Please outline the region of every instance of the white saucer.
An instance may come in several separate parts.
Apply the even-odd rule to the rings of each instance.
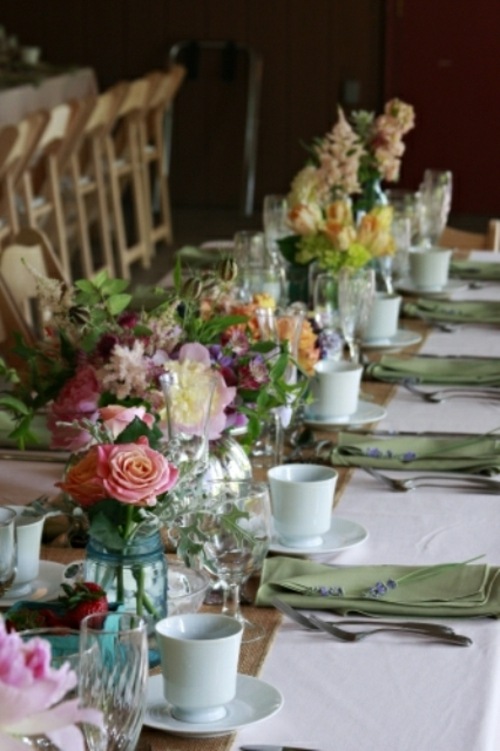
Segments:
[[[449,279],[446,285],[445,285],[439,289],[427,289],[417,288],[410,279],[404,279],[397,283],[396,288],[402,292],[414,296],[431,297],[436,298],[447,299],[452,294],[467,288],[467,283],[459,279]]]
[[[163,695],[163,678],[161,674],[150,677],[148,681],[144,725],[161,730],[179,736],[207,738],[220,736],[229,734],[245,726],[257,723],[270,717],[277,713],[283,705],[283,696],[278,690],[269,684],[257,678],[238,673],[235,699],[227,705],[227,713],[225,717],[217,721],[206,723],[190,723],[177,720],[171,715],[170,706],[166,702]]]
[[[366,350],[370,349],[375,350],[381,350],[400,349],[418,343],[423,339],[421,335],[413,331],[405,329],[399,329],[394,336],[389,338],[366,341],[362,342],[362,348]]]
[[[358,545],[365,541],[368,537],[368,531],[361,525],[355,522],[333,515],[330,530],[323,537],[323,541],[320,546],[310,547],[292,547],[286,546],[275,539],[271,542],[269,549],[270,552],[285,554],[315,555],[339,552]]]
[[[0,606],[10,606],[20,599],[28,601],[42,601],[55,599],[61,594],[60,587],[63,577],[65,567],[62,564],[50,561],[40,561],[39,577],[33,581],[27,591],[23,590],[20,594],[10,598],[8,592],[0,601]]]
[[[377,421],[382,419],[387,415],[387,410],[380,405],[362,400],[358,401],[358,409],[353,415],[334,418],[324,418],[316,416],[312,413],[308,414],[307,409],[304,415],[304,423],[308,426],[326,429],[343,426],[354,426]]]

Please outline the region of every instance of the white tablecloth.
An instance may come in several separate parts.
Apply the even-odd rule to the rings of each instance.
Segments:
[[[246,743],[285,743],[331,751],[497,751],[500,747],[500,623],[490,620],[448,621],[458,631],[472,637],[473,647],[463,648],[438,645],[410,636],[379,635],[358,643],[343,643],[318,634],[311,634],[285,619],[260,676],[281,690],[285,699],[284,707],[274,718],[239,731],[232,749]],[[484,553],[486,562],[500,566],[500,497],[446,489],[422,489],[403,494],[390,492],[362,471],[357,469],[335,512],[366,526],[370,538],[358,547],[320,560],[340,565],[387,563],[422,564],[464,560]],[[388,407],[387,417],[376,428],[411,431],[436,430],[479,432],[500,427],[500,403],[456,399],[438,404],[426,403],[400,388]],[[433,331],[422,349],[423,353],[500,356],[500,329],[488,326],[466,325],[452,335]],[[456,299],[500,299],[500,284],[485,283],[481,290],[468,290],[455,294]],[[493,259],[492,254],[473,254],[477,258]]]
[[[38,86],[28,84],[0,89],[0,125],[15,124],[28,114],[39,109],[50,109],[57,105],[72,99],[81,99],[98,93],[98,86],[94,70],[90,68],[83,68],[64,74],[46,77]]]

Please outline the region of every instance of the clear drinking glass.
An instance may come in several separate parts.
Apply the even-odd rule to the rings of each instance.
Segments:
[[[102,710],[104,718],[104,729],[89,725],[83,725],[88,751],[134,751],[141,730],[144,712],[148,674],[147,622],[135,614],[114,612],[89,616],[82,621],[80,629],[80,651],[79,698],[83,706]]]
[[[426,169],[424,173],[423,180],[420,186],[421,202],[421,233],[420,244],[427,247],[437,246],[440,237],[447,223],[451,208],[452,192],[452,172],[445,170]]]
[[[12,509],[0,507],[0,597],[2,597],[12,584],[15,578],[17,558],[17,551],[15,529],[16,512]]]
[[[358,269],[343,268],[339,274],[339,309],[341,330],[350,352],[350,359],[357,364],[360,360],[360,354],[363,332],[375,292],[375,273],[373,269],[364,268]]]
[[[273,258],[281,258],[278,241],[291,233],[290,229],[287,222],[288,209],[286,196],[279,194],[269,194],[264,197],[263,206],[263,223],[266,246],[268,251]]]
[[[242,642],[254,641],[264,636],[264,631],[259,625],[249,621],[242,614],[240,603],[240,590],[243,583],[253,574],[260,571],[271,541],[271,510],[269,490],[267,484],[250,481],[226,481],[205,484],[203,488],[203,500],[199,515],[199,528],[202,541],[201,563],[208,572],[216,576],[224,583],[222,613],[236,617],[244,626]]]

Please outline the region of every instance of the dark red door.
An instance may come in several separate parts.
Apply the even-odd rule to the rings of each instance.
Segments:
[[[451,169],[454,177],[454,193],[452,209],[454,213],[500,217],[500,3],[494,0],[386,0],[386,58],[385,97],[397,96],[414,105],[416,112],[416,128],[407,137],[401,177],[401,187],[417,188],[425,168]]]

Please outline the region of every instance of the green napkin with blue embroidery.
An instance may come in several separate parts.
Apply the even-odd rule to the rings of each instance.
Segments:
[[[464,301],[436,300],[429,298],[420,298],[413,302],[406,302],[403,306],[403,315],[431,321],[441,321],[457,323],[485,323],[500,324],[500,302],[494,301],[476,301],[472,300]]]
[[[342,614],[422,616],[436,617],[453,616],[459,617],[500,616],[500,569],[483,564],[472,564],[453,562],[431,566],[378,565],[370,566],[334,567],[309,560],[281,556],[265,559],[256,600],[257,606],[271,606],[274,596],[297,608],[326,610]]]
[[[450,277],[487,281],[500,281],[500,263],[496,262],[480,261],[451,261],[450,268]]]
[[[330,460],[333,466],[371,467],[381,469],[406,470],[447,471],[491,475],[500,474],[500,437],[490,434],[449,437],[418,435],[397,435],[357,434],[353,432],[340,432],[338,436],[337,443],[330,455]]]
[[[365,368],[365,374],[369,377],[380,381],[398,382],[409,378],[416,379],[419,383],[440,384],[449,384],[469,386],[476,386],[485,385],[500,386],[500,358],[435,357],[413,356],[383,355],[378,362],[369,364]]]

